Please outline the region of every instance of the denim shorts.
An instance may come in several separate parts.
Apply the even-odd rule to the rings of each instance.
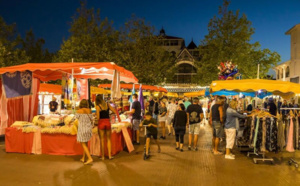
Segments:
[[[212,121],[213,131],[213,137],[222,138],[224,134],[224,129],[220,122],[221,121]]]

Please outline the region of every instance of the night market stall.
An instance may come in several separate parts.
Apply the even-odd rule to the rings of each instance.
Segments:
[[[129,71],[110,62],[98,63],[93,63],[30,63],[22,65],[0,68],[0,74],[2,75],[0,92],[1,100],[1,131],[5,131],[6,138],[5,142],[6,146],[6,152],[12,152],[42,154],[71,155],[77,155],[82,154],[81,146],[76,141],[76,125],[77,121],[73,114],[59,115],[58,114],[37,116],[38,100],[38,94],[40,87],[40,81],[61,80],[66,83],[62,85],[65,98],[69,100],[69,104],[71,109],[70,113],[74,113],[73,101],[73,93],[74,77],[78,81],[90,79],[106,79],[116,81],[117,76],[118,82],[137,83],[137,78]],[[112,154],[115,154],[122,150],[126,139],[130,138],[130,130],[125,128],[132,126],[128,121],[120,121],[112,126]],[[91,153],[94,155],[100,155],[100,143],[97,131],[93,130],[94,135],[90,142]],[[81,87],[80,93],[84,92],[88,93],[88,86],[86,82],[85,88]],[[121,131],[126,137],[122,137]]]
[[[259,108],[253,110],[245,122],[243,132],[241,137],[237,142],[239,146],[249,146],[254,151],[248,152],[248,157],[252,154],[257,155],[262,155],[262,159],[257,157],[253,159],[254,163],[261,161],[270,161],[274,164],[274,159],[265,157],[265,152],[277,152],[285,149],[289,152],[294,152],[295,149],[299,149],[300,145],[299,126],[299,115],[295,108],[287,108],[290,110],[283,116],[281,111],[272,114],[263,108]],[[300,92],[300,85],[294,83],[283,81],[266,80],[258,79],[251,79],[247,80],[217,81],[213,81],[210,87],[211,94],[220,91],[230,91],[231,93],[238,92],[244,92],[244,94],[251,93],[259,94],[261,92],[269,92],[287,99],[291,98]],[[273,102],[273,97],[269,99]],[[293,163],[296,161],[291,161],[289,162]],[[284,119],[286,123],[284,126]]]
[[[120,87],[123,91],[122,92],[122,100],[121,98],[118,102],[119,105],[122,105],[122,107],[118,110],[123,111],[128,111],[130,107],[130,103],[129,96],[131,96],[133,91],[138,90],[141,88],[142,93],[143,91],[143,96],[149,96],[154,95],[152,96],[158,97],[162,95],[162,93],[167,93],[167,90],[161,87],[148,85],[141,84],[143,85],[137,84],[126,84],[122,83],[121,85],[120,83]],[[109,84],[99,84],[98,87],[101,88],[111,89],[111,85]],[[140,90],[139,92],[135,92],[139,94]],[[128,92],[129,91],[131,92]]]

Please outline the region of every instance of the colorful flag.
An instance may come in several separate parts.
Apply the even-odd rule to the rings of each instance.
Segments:
[[[135,95],[135,85],[133,84],[132,94],[131,95],[129,101],[131,103],[133,103],[133,99],[132,98],[134,93]]]
[[[88,80],[86,79],[77,79],[76,82],[77,87],[75,88],[77,88],[78,100],[87,99],[88,99]]]
[[[139,94],[138,101],[140,102],[141,106],[142,113],[145,109],[144,106],[144,100],[142,88],[142,84],[140,84]]]
[[[2,75],[3,84],[6,96],[6,98],[11,98],[23,96],[32,94],[32,72],[30,71],[26,71],[22,72],[6,73]]]

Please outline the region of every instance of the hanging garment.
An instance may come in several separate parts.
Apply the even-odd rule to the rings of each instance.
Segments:
[[[272,117],[266,119],[266,126],[267,130],[266,139],[266,149],[271,152],[277,152],[278,150],[278,134],[277,119]]]
[[[260,146],[261,142],[261,132],[262,134],[260,124],[261,119],[257,117],[256,122],[255,130],[254,135],[253,145],[254,149],[254,153],[258,152],[260,148],[261,144]]]
[[[266,150],[266,118],[263,118],[262,127],[262,139],[261,148],[261,152],[265,152]]]
[[[282,118],[279,118],[278,121],[278,129],[277,138],[278,142],[277,140],[277,145],[280,151],[283,151],[284,148],[286,143],[285,138],[284,126]]]
[[[289,152],[294,152],[295,150],[294,151],[293,138],[293,133],[294,127],[293,122],[293,118],[290,118],[290,126],[288,130],[289,130],[287,145],[286,150]]]
[[[285,120],[285,132],[286,136],[285,137],[286,141],[286,145],[287,147],[289,133],[290,123],[291,120],[290,117],[287,117]]]
[[[251,126],[250,133],[249,144],[252,144],[253,138],[254,134],[253,136],[255,129],[256,117],[254,116],[252,116]]]
[[[247,118],[245,121],[245,125],[244,125],[245,127],[243,133],[243,140],[248,144],[250,144],[251,126],[253,118],[251,117],[252,118]]]

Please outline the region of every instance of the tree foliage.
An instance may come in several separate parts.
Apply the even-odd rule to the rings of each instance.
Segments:
[[[173,69],[175,57],[172,54],[166,51],[158,45],[160,38],[154,34],[155,30],[150,24],[145,23],[145,20],[132,16],[131,19],[126,22],[124,26],[121,30],[120,37],[120,50],[117,52],[120,57],[120,64],[134,73],[140,82],[152,85],[156,84],[160,84],[164,82],[167,78],[171,78],[173,74]]]
[[[228,1],[224,1],[223,6],[219,8],[218,15],[213,17],[208,24],[208,33],[202,41],[200,47],[200,53],[202,54],[201,67],[198,74],[202,84],[208,84],[212,81],[217,79],[218,73],[217,65],[225,61],[231,61],[235,64],[237,64],[240,72],[244,79],[249,78],[256,78],[257,72],[257,64],[260,64],[260,77],[265,77],[271,67],[280,61],[280,56],[277,52],[273,52],[268,49],[261,49],[259,42],[251,43],[251,36],[255,33],[251,23],[247,18],[245,14],[241,15],[239,11],[234,12],[228,9],[229,3]]]
[[[36,40],[32,30],[31,30],[27,32],[25,38],[22,42],[22,48],[30,59],[29,61],[32,63],[51,62],[53,57],[53,54],[48,51],[47,49],[43,49],[43,45],[45,44],[45,40],[41,38],[37,39]]]
[[[119,31],[114,29],[113,23],[106,18],[101,19],[100,14],[100,10],[88,9],[85,3],[82,3],[72,21],[70,30],[70,37],[64,41],[59,52],[55,60],[65,62],[70,61],[74,57],[74,61],[89,62],[100,62],[111,61],[133,72],[141,83],[152,84],[158,84],[163,82],[169,75],[172,70],[172,63],[174,60],[170,54],[157,45],[159,38],[154,35],[154,28],[148,24],[142,19],[137,18],[134,16],[129,20],[125,24]]]
[[[114,61],[115,57],[113,53],[117,44],[118,36],[118,32],[112,27],[112,23],[106,18],[102,20],[100,17],[100,12],[98,9],[95,13],[95,9],[87,9],[85,3],[82,3],[80,8],[77,9],[77,13],[73,18],[69,32],[70,32],[70,37],[66,40],[64,40],[62,45],[55,60],[63,62],[71,61],[72,57],[76,62],[93,62]]]
[[[0,67],[4,67],[9,66],[16,65],[28,62],[30,58],[27,56],[25,51],[21,49],[22,40],[20,36],[20,35],[17,34],[15,24],[7,25],[3,18],[1,16],[0,18]]]

